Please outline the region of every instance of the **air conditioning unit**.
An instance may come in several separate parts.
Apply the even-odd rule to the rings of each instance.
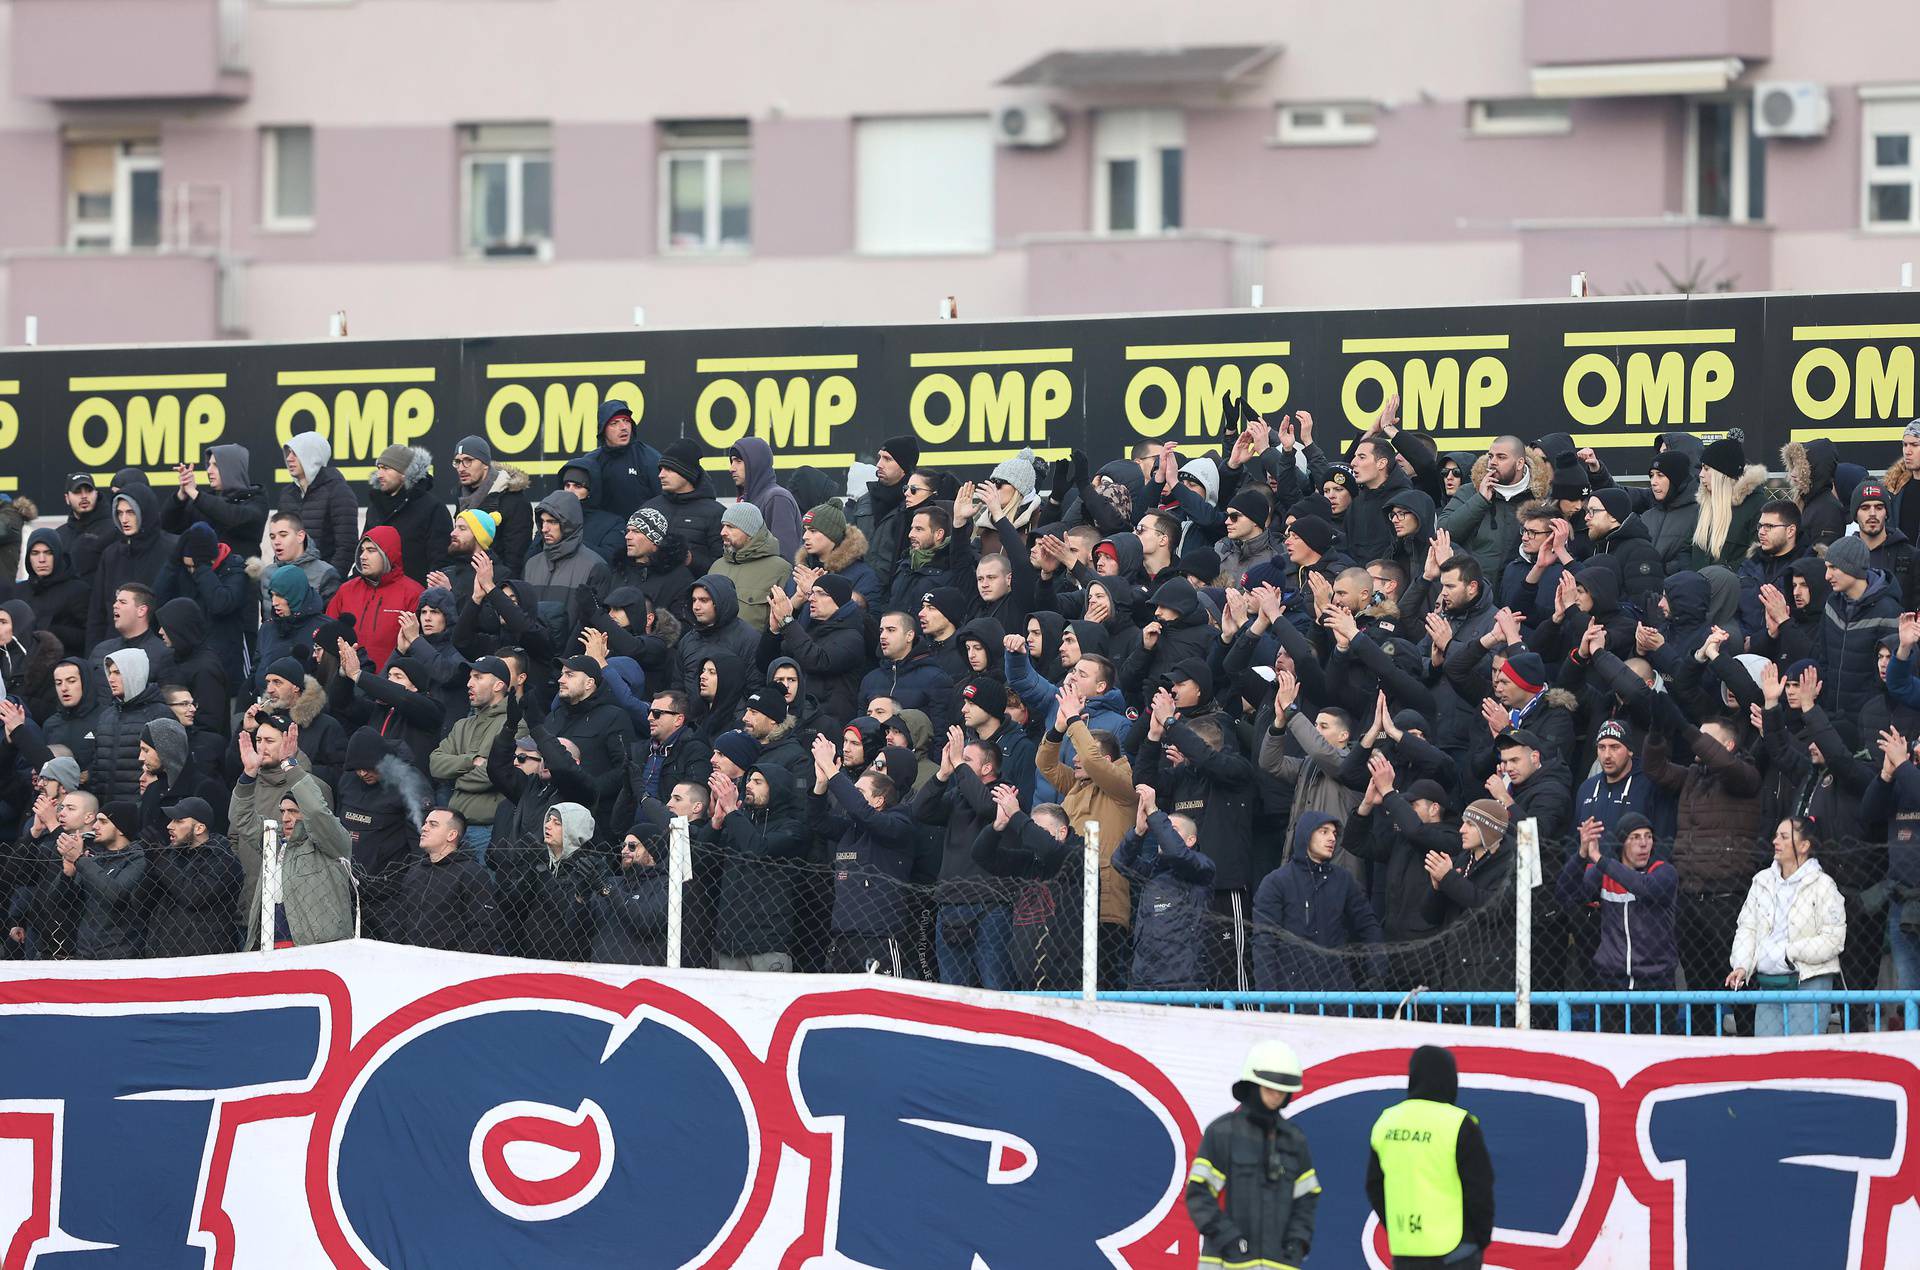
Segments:
[[[1039,148],[1057,145],[1065,137],[1066,123],[1060,111],[1052,105],[1037,103],[1007,105],[995,116],[995,135],[999,144],[1006,146]]]
[[[1819,83],[1791,81],[1758,82],[1753,89],[1752,124],[1755,135],[1763,137],[1818,137],[1826,135],[1831,121],[1831,107],[1826,87]]]

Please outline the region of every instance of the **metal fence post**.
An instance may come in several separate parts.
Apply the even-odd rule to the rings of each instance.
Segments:
[[[1098,932],[1101,862],[1100,857],[1101,837],[1100,824],[1090,819],[1085,826],[1085,848],[1082,864],[1082,998],[1090,1001],[1096,999],[1098,990]]]
[[[684,884],[692,878],[689,819],[676,815],[670,822],[668,876],[668,920],[666,963],[668,968],[681,969],[684,914]]]
[[[269,953],[274,950],[275,936],[275,913],[280,897],[279,823],[274,818],[264,818],[262,832],[262,851],[260,877],[260,940],[262,953]]]
[[[1522,1030],[1530,1029],[1532,891],[1540,880],[1538,819],[1530,818],[1520,823],[1517,836],[1518,848],[1516,876],[1515,971],[1515,1027]]]

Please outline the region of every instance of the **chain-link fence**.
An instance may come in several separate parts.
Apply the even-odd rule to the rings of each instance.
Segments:
[[[284,851],[269,832],[254,859],[223,846],[138,846],[116,854],[88,847],[71,866],[55,842],[17,844],[0,858],[9,911],[6,956],[21,958],[180,956],[260,947],[353,937],[545,960],[800,972],[874,972],[1000,990],[1324,993],[1713,991],[1736,985],[1770,990],[1920,988],[1920,890],[1888,878],[1884,843],[1824,843],[1790,878],[1767,870],[1772,854],[1759,845],[1659,850],[1645,864],[1572,840],[1541,843],[1538,881],[1521,888],[1512,844],[1484,857],[1427,855],[1404,843],[1388,861],[1292,859],[1249,892],[1217,891],[1173,852],[1149,853],[1130,837],[1105,852],[1093,823],[1049,849],[983,834],[970,869],[955,877],[935,827],[904,848],[848,860],[833,842],[801,830],[770,851],[776,835],[723,835],[704,823],[675,822],[648,835],[562,845],[500,839],[435,859],[420,851],[374,875],[311,848]]]

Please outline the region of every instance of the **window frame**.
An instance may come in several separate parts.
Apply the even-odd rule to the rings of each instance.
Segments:
[[[548,215],[552,216],[554,152],[550,125],[543,122],[525,123],[469,123],[460,125],[460,207],[459,242],[461,258],[477,260],[552,260],[554,253],[553,227],[550,223],[545,235],[529,236],[525,223],[526,182],[525,169],[529,163],[545,163],[548,171]],[[476,168],[483,163],[504,163],[507,168],[506,234],[499,242],[490,244],[474,241],[475,221]]]
[[[1684,192],[1685,215],[1695,219],[1738,225],[1767,223],[1764,204],[1758,216],[1752,214],[1751,204],[1753,159],[1757,152],[1763,166],[1765,161],[1765,140],[1752,132],[1752,101],[1750,93],[1688,95],[1685,99]],[[1731,110],[1730,131],[1734,146],[1729,178],[1729,214],[1724,217],[1703,214],[1699,206],[1700,152],[1700,106],[1716,104],[1729,106]],[[1765,193],[1764,169],[1761,175],[1762,198]]]
[[[1517,137],[1562,136],[1572,134],[1571,99],[1523,97],[1473,99],[1469,101],[1468,129],[1471,136],[1496,138]],[[1524,103],[1558,108],[1559,114],[1498,118],[1489,112],[1489,108],[1514,103]]]
[[[1184,232],[1185,112],[1179,108],[1151,107],[1105,109],[1092,118],[1092,233],[1105,237],[1151,237]],[[1134,223],[1130,228],[1115,228],[1109,172],[1110,164],[1131,162],[1134,167],[1132,192]],[[1170,205],[1179,213],[1179,223],[1165,223],[1169,202],[1164,182],[1168,151],[1179,152],[1180,185]]]
[[[1920,233],[1920,84],[1895,88],[1878,88],[1869,95],[1863,92],[1860,121],[1861,162],[1859,227],[1863,232],[1879,235],[1911,234]],[[1871,216],[1873,187],[1894,184],[1896,180],[1904,182],[1908,192],[1908,216],[1904,221],[1876,220]],[[1876,162],[1875,145],[1877,137],[1902,134],[1908,138],[1908,163],[1898,167],[1884,167]],[[1902,113],[1912,116],[1913,123],[1903,131],[1875,125],[1873,116],[1877,109],[1881,114]]]
[[[753,241],[753,152],[751,123],[731,120],[675,120],[661,122],[657,173],[656,248],[660,255],[683,259],[734,258],[751,254]],[[701,238],[697,244],[675,243],[673,233],[673,164],[697,160],[702,166],[703,212]],[[744,241],[728,241],[722,236],[724,173],[725,165],[729,160],[744,163],[747,182],[747,233]]]
[[[263,230],[274,233],[301,233],[314,231],[317,221],[317,158],[315,129],[309,124],[281,124],[277,125],[262,125],[260,129],[262,182],[260,223]],[[284,215],[278,210],[277,200],[281,139],[283,134],[290,131],[305,131],[308,136],[309,169],[308,178],[310,200],[316,206],[303,216]]]
[[[66,232],[66,251],[96,254],[123,255],[139,252],[158,252],[166,249],[166,193],[163,158],[156,143],[139,141],[106,142],[113,146],[113,183],[109,195],[111,200],[107,217],[83,219],[78,216],[79,191],[65,190]],[[157,177],[158,221],[155,243],[137,245],[132,242],[133,213],[132,178],[136,172],[153,172]]]
[[[1273,144],[1283,146],[1358,146],[1374,144],[1378,142],[1380,103],[1358,99],[1329,101],[1296,101],[1279,103],[1276,107],[1276,130]],[[1337,114],[1338,123],[1301,124],[1296,117],[1301,110]],[[1348,111],[1367,111],[1365,120],[1349,119]]]

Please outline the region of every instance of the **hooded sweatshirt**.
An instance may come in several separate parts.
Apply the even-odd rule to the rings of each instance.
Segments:
[[[279,509],[300,514],[311,545],[342,579],[351,577],[355,571],[354,555],[359,536],[359,508],[351,489],[331,462],[332,454],[329,442],[317,432],[296,433],[284,447],[300,460],[304,474],[304,484],[289,484],[282,494]]]
[[[89,649],[114,635],[111,609],[116,590],[125,583],[137,582],[159,592],[162,572],[175,559],[177,536],[163,531],[160,520],[158,500],[150,487],[134,484],[112,498],[112,514],[117,518],[121,507],[132,507],[137,522],[132,534],[121,533],[103,552],[93,580],[87,624],[87,645]]]
[[[56,529],[43,528],[32,531],[28,538],[28,577],[14,588],[14,593],[32,606],[38,628],[52,633],[69,653],[83,652],[86,647],[86,627],[90,597],[88,584],[76,575],[64,540]],[[45,545],[53,555],[51,569],[45,576],[34,574],[31,567],[32,548]]]
[[[382,669],[395,650],[402,614],[416,614],[422,586],[404,573],[404,561],[399,534],[390,526],[379,526],[368,531],[361,540],[376,547],[384,557],[387,567],[376,577],[370,579],[357,570],[341,587],[325,610],[328,617],[339,621],[343,614],[352,616],[356,639],[376,667]]]
[[[563,526],[559,541],[548,545],[542,538],[537,552],[528,556],[524,572],[526,592],[558,646],[565,649],[576,629],[585,625],[611,588],[611,572],[605,560],[583,545],[584,510],[577,496],[563,489],[547,496],[535,508],[535,531],[538,538],[542,513],[555,519]]]
[[[171,532],[181,533],[194,523],[206,523],[214,529],[220,541],[242,559],[259,555],[269,509],[264,490],[251,480],[251,457],[245,446],[233,444],[211,446],[207,453],[219,471],[221,484],[218,490],[202,485],[196,498],[182,498],[173,493],[164,498],[163,526]]]
[[[400,536],[407,575],[423,583],[434,562],[442,553],[451,533],[451,517],[446,504],[433,494],[432,453],[421,447],[412,447],[400,488],[390,495],[370,480],[365,527],[391,525]]]
[[[731,653],[749,668],[748,691],[759,684],[759,675],[752,668],[758,665],[760,634],[741,620],[739,596],[731,579],[716,573],[709,573],[696,580],[695,589],[706,589],[713,602],[713,621],[707,625],[694,624],[683,631],[676,647],[679,659],[680,687],[691,693],[697,690],[701,662],[715,653]]]
[[[764,526],[737,550],[725,549],[721,560],[715,561],[712,572],[730,579],[734,582],[742,619],[758,633],[768,628],[768,593],[789,580],[793,572],[790,560],[777,545],[769,524]]]
[[[1252,949],[1256,990],[1350,991],[1355,977],[1350,959],[1320,955],[1302,946],[1301,942],[1335,950],[1357,943],[1381,943],[1384,934],[1365,893],[1352,874],[1331,861],[1315,862],[1308,849],[1314,833],[1323,825],[1341,826],[1338,818],[1325,812],[1307,811],[1295,823],[1289,860],[1262,879],[1253,901],[1254,940]]]
[[[799,506],[793,495],[775,480],[771,447],[760,437],[751,436],[740,439],[731,449],[743,460],[746,485],[739,496],[754,505],[762,514],[767,528],[778,544],[778,553],[792,561],[802,549],[802,527]]]

